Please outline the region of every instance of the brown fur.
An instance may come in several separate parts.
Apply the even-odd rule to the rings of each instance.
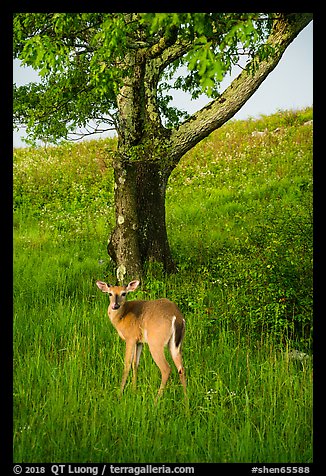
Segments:
[[[151,354],[161,373],[161,384],[158,395],[161,395],[169,377],[171,370],[164,353],[164,349],[167,344],[173,360],[177,368],[184,391],[186,396],[186,381],[181,352],[181,346],[185,331],[185,321],[181,312],[174,303],[165,298],[151,301],[126,301],[126,293],[136,290],[140,281],[132,281],[126,286],[111,286],[101,281],[96,281],[97,286],[104,292],[109,294],[110,302],[108,313],[110,319],[120,336],[126,343],[125,363],[120,392],[122,395],[131,365],[133,369],[133,385],[136,386],[137,370],[143,343],[148,343]]]

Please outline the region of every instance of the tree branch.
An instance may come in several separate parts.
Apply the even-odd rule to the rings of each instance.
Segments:
[[[168,47],[163,51],[162,52],[160,60],[160,70],[164,69],[167,65],[180,58],[192,48],[193,44],[191,41],[182,40],[178,40],[175,44]]]
[[[116,129],[115,127],[101,128],[95,127],[95,128],[89,124],[88,127],[89,127],[95,130],[92,131],[88,130],[86,126],[86,132],[72,132],[68,133],[67,138],[70,141],[77,141],[81,140],[86,137],[92,135],[110,131],[115,131]]]
[[[275,53],[265,60],[261,61],[254,73],[250,73],[250,65],[252,65],[255,58],[248,64],[246,68],[219,97],[191,116],[177,128],[172,131],[170,139],[171,151],[173,161],[176,165],[180,159],[184,154],[212,132],[221,126],[238,112],[244,103],[249,99],[272,70],[276,67],[289,44],[293,41],[303,28],[309,24],[313,16],[311,13],[298,13],[294,14],[287,14],[277,20],[267,43],[275,48]]]

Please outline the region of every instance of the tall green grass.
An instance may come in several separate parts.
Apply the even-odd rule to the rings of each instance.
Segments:
[[[123,364],[124,345],[107,318],[107,298],[95,286],[96,279],[112,279],[115,270],[106,253],[106,240],[114,219],[112,170],[110,166],[110,152],[116,145],[109,139],[48,149],[15,150],[14,170],[14,461],[21,462],[287,462],[307,463],[312,461],[312,359],[293,360],[289,352],[295,348],[310,354],[312,323],[312,230],[311,217],[312,173],[312,129],[305,122],[312,117],[312,109],[281,113],[255,121],[233,121],[217,131],[186,155],[171,177],[167,197],[167,222],[172,251],[179,269],[178,274],[166,276],[159,265],[149,265],[140,290],[132,297],[148,299],[167,296],[178,304],[187,319],[183,352],[188,384],[189,406],[185,403],[177,372],[168,356],[173,370],[164,395],[155,407],[154,401],[160,382],[159,371],[145,347],[140,363],[137,392],[133,392],[129,380],[122,400],[117,399]],[[252,130],[269,130],[261,137],[251,136]]]

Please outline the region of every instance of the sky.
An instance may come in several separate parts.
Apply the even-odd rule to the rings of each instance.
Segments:
[[[232,119],[258,118],[262,115],[269,115],[281,110],[298,110],[313,105],[313,22],[311,22],[288,47],[276,68],[272,71],[254,94],[243,106]],[[204,95],[195,100],[191,101],[189,96],[185,93],[177,91],[170,105],[177,106],[191,114],[203,107],[211,100]],[[13,60],[13,81],[19,86],[38,80],[37,72],[28,67],[22,67],[19,60]],[[21,138],[25,136],[24,130],[13,131],[13,147],[27,147]],[[225,79],[221,86],[223,91],[230,83],[240,72],[240,68],[234,70],[231,76]],[[89,136],[89,139],[106,136],[103,134]],[[107,134],[112,135],[112,132]]]

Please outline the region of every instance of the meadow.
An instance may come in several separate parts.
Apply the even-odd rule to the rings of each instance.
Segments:
[[[14,150],[14,317],[14,462],[123,462],[146,463],[237,462],[312,463],[312,300],[312,107],[299,111],[282,111],[273,115],[245,121],[230,121],[187,153],[170,178],[167,193],[167,228],[173,256],[178,267],[177,274],[166,275],[158,264],[150,263],[140,287],[130,298],[152,299],[165,296],[177,303],[187,320],[183,352],[188,387],[189,405],[185,402],[177,373],[170,358],[172,372],[164,395],[155,407],[154,401],[160,381],[159,372],[145,346],[140,362],[137,391],[133,392],[129,379],[123,399],[117,399],[123,366],[124,344],[106,318],[108,299],[96,287],[95,280],[113,281],[115,272],[106,251],[107,238],[114,224],[112,153],[116,145],[115,138],[56,146]],[[293,358],[293,349],[304,353],[302,360]]]

